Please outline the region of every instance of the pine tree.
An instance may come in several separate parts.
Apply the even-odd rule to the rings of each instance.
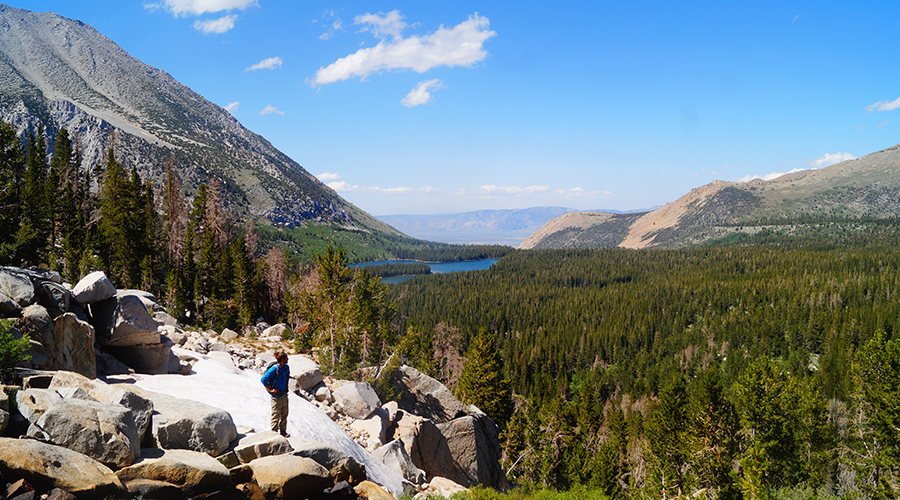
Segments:
[[[25,156],[21,142],[10,125],[4,122],[0,122],[0,264],[12,264],[15,257],[16,251],[16,242],[15,235],[20,225],[23,178],[25,167]]]
[[[734,483],[732,476],[732,467],[740,452],[740,425],[736,410],[727,396],[716,368],[710,368],[691,384],[693,388],[689,405],[689,426],[688,443],[692,474],[697,477],[698,487],[718,490],[718,497],[724,500],[740,498],[740,493]]]
[[[900,409],[900,341],[895,339],[885,340],[886,333],[880,329],[856,354],[852,365],[851,376],[854,383],[853,399],[854,405],[860,416],[853,433],[854,465],[859,475],[859,484],[872,498],[885,499],[900,497]]]
[[[47,195],[48,171],[45,142],[43,127],[39,125],[37,135],[31,134],[28,140],[27,167],[21,205],[22,209],[20,223],[16,233],[16,240],[18,259],[22,265],[41,265],[47,261],[47,253],[49,246],[51,227],[51,211]]]
[[[687,493],[687,478],[683,475],[688,457],[687,441],[688,427],[688,402],[685,382],[679,374],[660,393],[658,403],[649,417],[645,428],[645,432],[652,457],[653,468],[651,472],[653,485],[659,492],[662,498]]]
[[[495,346],[493,337],[486,329],[482,329],[472,340],[466,355],[466,361],[459,379],[459,384],[457,390],[461,399],[468,404],[473,404],[490,417],[502,432],[513,412],[512,392],[510,382],[506,377],[501,357]]]

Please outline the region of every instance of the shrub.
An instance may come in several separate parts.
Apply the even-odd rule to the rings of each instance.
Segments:
[[[30,340],[28,334],[22,334],[21,338],[17,339],[13,336],[14,325],[13,321],[6,319],[0,319],[0,372],[5,373],[22,361],[29,359],[31,357],[27,353],[30,347]]]

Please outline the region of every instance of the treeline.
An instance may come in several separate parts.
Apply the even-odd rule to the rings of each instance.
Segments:
[[[426,262],[456,262],[500,258],[514,251],[511,247],[500,245],[454,245],[421,241],[422,245],[413,248],[405,247],[396,247],[389,250],[396,260],[416,260]]]
[[[376,264],[363,266],[373,275],[383,278],[399,276],[404,276],[427,275],[431,274],[431,269],[428,264],[420,263],[390,263],[386,264]]]
[[[261,315],[277,320],[286,314],[281,298],[287,281],[288,262],[283,252],[276,248],[259,257],[253,225],[237,226],[222,205],[217,180],[201,185],[193,202],[187,201],[172,161],[166,161],[166,181],[159,194],[148,180],[143,181],[135,167],[127,168],[115,159],[114,134],[110,139],[106,163],[87,168],[81,165],[81,153],[77,138],[73,140],[64,128],[58,133],[48,164],[46,138],[41,128],[21,143],[8,123],[0,125],[2,215],[0,221],[0,263],[44,267],[58,272],[71,283],[93,270],[102,269],[118,287],[142,288],[159,296],[180,321],[217,328],[246,326]]]
[[[895,388],[876,396],[861,396],[863,386],[882,382],[861,377],[853,361],[890,343],[900,327],[900,304],[895,293],[900,285],[900,238],[896,226],[884,225],[861,237],[797,240],[785,249],[776,241],[769,245],[658,251],[603,250],[518,252],[508,255],[487,271],[441,275],[392,286],[399,316],[426,329],[456,327],[464,345],[480,329],[491,331],[502,353],[504,369],[518,398],[518,409],[508,424],[505,466],[522,479],[559,487],[592,482],[617,495],[643,492],[658,498],[707,489],[723,498],[761,498],[785,488],[826,488],[821,493],[875,495],[880,491],[897,491],[898,456],[869,434],[881,418],[900,424],[898,410],[873,409],[884,395],[900,396]],[[865,370],[869,373],[897,370],[899,355]],[[697,462],[713,457],[723,460],[717,465]]]
[[[154,293],[181,323],[219,330],[254,325],[258,317],[291,324],[286,337],[302,349],[322,348],[324,369],[349,375],[361,367],[381,364],[396,349],[399,336],[386,286],[366,269],[350,269],[345,251],[328,246],[310,263],[296,263],[279,247],[262,248],[253,221],[239,225],[223,205],[221,183],[216,179],[200,184],[193,200],[188,200],[172,159],[165,160],[165,181],[157,188],[142,179],[135,167],[127,168],[115,159],[115,136],[111,136],[105,164],[84,168],[79,143],[64,128],[58,134],[48,163],[47,140],[42,129],[20,141],[10,125],[0,122],[0,265],[37,266],[57,271],[71,284],[93,270],[103,270],[118,288],[138,288]]]

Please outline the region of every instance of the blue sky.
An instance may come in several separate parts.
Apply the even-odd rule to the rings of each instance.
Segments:
[[[55,12],[90,24],[140,60],[165,71],[207,99],[226,108],[249,129],[260,134],[359,207],[375,215],[444,213],[537,206],[631,210],[661,205],[715,179],[734,181],[823,166],[900,144],[900,37],[895,24],[900,8],[896,2],[606,2],[456,1],[452,2],[366,1],[345,3],[293,0],[32,0],[11,2],[14,7]]]

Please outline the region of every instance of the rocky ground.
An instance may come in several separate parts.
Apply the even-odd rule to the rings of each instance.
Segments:
[[[389,375],[401,400],[382,403],[368,383],[324,377],[311,355],[292,353],[289,438],[267,430],[267,396],[258,380],[277,350],[290,350],[286,325],[255,324],[238,331],[190,331],[179,325],[149,293],[116,289],[102,273],[93,273],[74,286],[63,284],[56,274],[37,269],[0,268],[0,315],[16,320],[16,333],[30,334],[32,360],[6,376],[0,401],[0,487],[6,484],[6,498],[66,497],[93,498],[186,498],[212,494],[227,498],[393,498],[400,495],[448,494],[478,484],[499,488],[508,487],[499,462],[497,427],[478,408],[462,406],[444,385],[406,366]],[[235,404],[227,393],[239,393],[246,404]],[[250,414],[244,405],[266,414]]]

